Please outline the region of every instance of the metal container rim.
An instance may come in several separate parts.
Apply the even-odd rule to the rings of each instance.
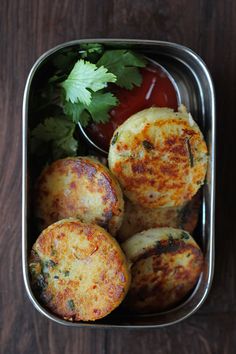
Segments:
[[[28,297],[36,309],[42,314],[53,321],[60,324],[71,327],[84,328],[125,329],[144,329],[161,328],[179,323],[196,312],[206,299],[211,287],[214,270],[214,261],[215,247],[214,242],[215,226],[214,228],[215,218],[214,214],[215,206],[215,141],[216,137],[215,116],[215,95],[214,88],[211,76],[205,63],[200,56],[191,49],[183,45],[176,43],[164,41],[139,39],[105,38],[97,38],[91,39],[83,38],[62,43],[44,52],[34,63],[28,75],[23,96],[22,119],[22,207],[22,258],[23,278]],[[212,102],[211,107],[211,117],[212,121],[211,138],[212,151],[211,160],[211,184],[210,189],[211,193],[210,206],[210,240],[209,238],[210,247],[208,281],[208,285],[205,290],[202,297],[196,306],[184,316],[170,322],[161,324],[129,325],[90,323],[70,322],[60,319],[49,312],[39,304],[33,294],[29,284],[29,279],[27,269],[27,241],[26,237],[27,231],[26,219],[27,201],[27,192],[26,188],[27,182],[27,137],[26,133],[28,110],[28,105],[30,86],[35,73],[42,62],[54,53],[69,46],[78,45],[82,43],[92,43],[96,42],[110,44],[116,43],[161,46],[173,48],[186,52],[200,65],[206,77],[210,89]]]

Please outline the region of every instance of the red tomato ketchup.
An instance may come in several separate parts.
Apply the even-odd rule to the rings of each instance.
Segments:
[[[152,106],[173,108],[172,109],[177,110],[178,106],[178,97],[175,86],[168,76],[166,72],[159,67],[148,65],[147,67],[140,70],[142,77],[142,83],[140,87],[135,86],[132,90],[124,89],[114,85],[111,90],[115,96],[119,99],[119,105],[114,108],[110,111],[110,119],[108,123],[102,124],[91,123],[86,129],[87,134],[95,144],[106,151],[109,150],[110,141],[116,128],[132,115],[144,109]]]

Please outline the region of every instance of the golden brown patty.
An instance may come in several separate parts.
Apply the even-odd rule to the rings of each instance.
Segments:
[[[197,125],[186,111],[179,112],[175,112],[171,109],[165,108],[156,108],[152,107],[135,114],[126,121],[115,131],[111,142],[108,159],[110,169],[117,178],[123,188],[124,193],[133,203],[141,205],[148,208],[169,207],[182,205],[187,201],[191,199],[196,193],[204,181],[207,164],[207,147],[201,132]]]
[[[187,231],[192,234],[197,224],[198,220],[199,211],[200,203],[200,197],[198,192],[191,201],[187,202],[184,206],[160,208],[155,208],[151,209],[147,208],[134,204],[128,200],[125,201],[125,210],[124,215],[123,222],[118,232],[118,237],[119,241],[124,241],[129,238],[135,234],[140,232],[151,228],[162,227],[170,227],[182,229]]]
[[[70,157],[64,159],[58,160],[45,168],[38,180],[36,185],[35,208],[35,213],[41,227],[41,230],[53,223],[64,218],[73,217],[80,219],[82,221],[96,223],[105,228],[113,235],[115,235],[122,222],[124,205],[122,192],[117,182],[106,167],[94,159],[86,157]]]
[[[203,256],[201,250],[191,236],[185,231],[172,228],[158,228],[151,229],[135,235],[121,245],[127,257],[133,264],[131,270],[132,280],[130,290],[125,301],[128,308],[133,311],[141,313],[146,313],[162,311],[170,308],[179,303],[195,285],[202,270],[203,264]]]
[[[80,321],[92,321],[104,317],[117,307],[125,297],[130,283],[130,275],[125,257],[120,247],[114,238],[99,226],[91,224],[85,224],[75,219],[62,220],[50,226],[43,231],[35,243],[31,252],[29,262],[29,266],[32,278],[32,284],[39,296],[42,302],[54,313],[65,319]]]

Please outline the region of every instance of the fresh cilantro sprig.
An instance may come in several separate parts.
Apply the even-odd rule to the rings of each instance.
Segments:
[[[109,119],[109,112],[111,108],[117,105],[119,101],[118,100],[112,93],[108,92],[104,93],[99,91],[94,94],[93,93],[92,99],[90,104],[87,108],[88,112],[90,113],[93,120],[94,121],[98,123],[106,123]]]
[[[142,82],[142,77],[138,69],[146,66],[146,60],[139,55],[129,50],[107,50],[97,62],[97,66],[102,66],[106,67],[109,71],[114,74],[117,78],[116,84],[121,87],[131,90],[135,86],[140,86]]]
[[[74,138],[75,124],[71,121],[63,117],[49,117],[39,124],[31,131],[30,138],[31,154],[38,156],[45,155],[45,151],[46,152],[50,151],[51,155],[51,159],[54,160],[64,157],[69,156],[76,156],[78,147],[78,141]]]
[[[114,74],[108,72],[107,68],[100,66],[99,69],[96,65],[84,60],[80,59],[76,63],[74,67],[70,73],[68,77],[61,85],[65,90],[66,94],[66,101],[71,101],[69,102],[76,103],[81,102],[82,104],[89,105],[91,102],[91,91],[95,92],[107,86],[108,82],[115,82],[117,78]]]
[[[68,77],[61,85],[65,91],[65,95],[64,112],[75,122],[80,122],[84,127],[91,121],[98,123],[106,123],[109,119],[109,113],[110,109],[118,104],[118,99],[111,93],[102,90],[107,87],[108,83],[115,83],[120,86],[129,89],[141,85],[142,79],[139,69],[146,65],[146,60],[142,57],[128,50],[106,50],[95,65],[81,59],[78,60]],[[94,45],[88,44],[84,48],[84,55],[95,52],[102,52],[101,45]]]
[[[94,43],[89,44],[81,44],[79,50],[75,50],[71,51],[67,49],[53,59],[53,63],[55,70],[52,76],[49,80],[43,92],[41,100],[45,111],[45,103],[57,105],[58,111],[63,112],[65,116],[62,117],[56,113],[55,115],[42,117],[41,122],[32,130],[30,135],[31,151],[33,155],[46,157],[51,156],[51,160],[67,156],[73,156],[77,154],[79,149],[81,151],[78,141],[74,137],[75,129],[78,121],[84,126],[88,125],[91,121],[98,123],[106,123],[109,119],[109,111],[119,103],[118,99],[108,90],[108,84],[114,84],[130,90],[135,86],[141,86],[142,79],[139,69],[146,65],[146,60],[141,56],[129,50],[111,49],[106,51],[102,44]]]
[[[86,43],[80,45],[80,49],[79,53],[80,53],[82,59],[85,59],[91,62],[96,62],[102,54],[104,50],[104,46],[102,44],[96,43]]]
[[[74,103],[74,104],[69,101],[64,103],[64,110],[65,114],[72,118],[72,120],[76,123],[80,122],[84,127],[88,124],[90,119],[98,123],[104,123],[108,122],[109,118],[109,113],[110,109],[118,104],[118,100],[111,92],[105,92],[99,91],[92,94],[91,101],[90,105],[86,105],[80,102]],[[85,114],[85,110],[88,114]]]

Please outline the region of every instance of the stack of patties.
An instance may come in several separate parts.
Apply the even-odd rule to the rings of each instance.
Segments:
[[[163,279],[156,276],[163,271],[156,259],[161,260],[161,254],[167,254],[166,244],[161,250],[155,246],[157,241],[162,243],[157,227],[162,226],[169,226],[177,228],[184,228],[192,232],[196,224],[197,218],[197,200],[191,201],[204,182],[207,165],[207,147],[200,129],[183,106],[179,113],[167,108],[149,108],[134,115],[122,124],[114,133],[109,152],[109,168],[117,178],[127,199],[123,224],[119,232],[119,240],[125,240],[131,236],[130,240],[126,241],[123,245],[128,257],[134,264],[132,271],[133,280],[127,302],[131,308],[142,312],[157,311],[169,308],[183,298],[194,285],[202,270],[202,256],[198,255],[194,275],[189,281],[188,285],[183,285],[178,296],[172,295],[171,289],[176,290],[175,274],[180,274],[178,270],[191,272],[191,262],[181,263],[173,261],[173,257],[182,249],[184,241],[177,243],[181,246],[168,248],[172,256],[168,258],[170,262],[168,268],[168,286],[169,292],[165,294],[169,299],[160,304],[160,300],[153,302],[153,306],[147,301],[147,307],[144,297],[153,297],[153,286],[147,287],[146,266],[153,275],[148,275],[149,283],[153,277],[154,289],[158,300],[159,279],[163,284]],[[145,254],[145,266],[135,266],[136,259],[130,256],[133,243],[132,239],[137,237],[132,234],[149,228],[155,228],[151,234],[152,241],[150,245],[151,255]],[[136,252],[142,254],[142,237],[146,236],[141,233],[135,244]],[[182,221],[183,212],[188,208],[188,202],[194,206],[187,215],[191,215],[191,220]],[[174,238],[176,234],[185,230],[176,230],[169,235]],[[144,306],[135,306],[138,301],[142,302]],[[138,286],[136,281],[137,277],[137,271],[139,275]],[[194,247],[201,253],[198,247],[194,242]],[[136,301],[132,299],[134,292]],[[140,291],[144,286],[146,291]]]
[[[125,304],[131,311],[146,313],[169,309],[183,299],[196,283],[202,270],[203,258],[201,250],[187,231],[191,233],[196,225],[199,199],[196,193],[204,181],[207,164],[207,148],[202,135],[197,125],[186,111],[177,112],[164,108],[151,108],[136,114],[123,123],[115,132],[111,142],[108,160],[110,170],[92,157],[70,157],[55,161],[44,169],[36,183],[34,199],[34,211],[35,219],[41,233],[34,244],[30,255],[29,264],[33,286],[41,302],[51,311],[64,319],[78,321],[92,321],[104,317],[116,308],[126,297]],[[122,249],[115,239],[116,235],[122,243]],[[124,207],[123,192],[126,199],[125,214]]]
[[[29,264],[32,285],[40,301],[50,310],[64,319],[76,321],[93,321],[104,317],[117,307],[123,300],[128,290],[130,283],[130,274],[129,265],[121,248],[114,237],[122,222],[124,205],[122,192],[118,183],[106,167],[93,158],[83,157],[71,157],[55,161],[44,169],[37,181],[35,191],[35,214],[38,226],[42,232],[34,244],[30,255]]]

